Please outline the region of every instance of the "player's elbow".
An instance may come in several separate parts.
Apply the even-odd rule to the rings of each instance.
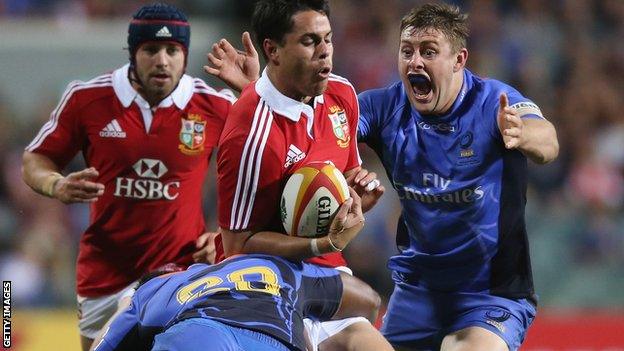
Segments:
[[[548,152],[545,152],[544,156],[539,164],[545,164],[549,163],[553,161],[558,157],[559,151],[559,145],[557,141],[555,139],[555,142],[551,145],[549,147],[547,151]]]
[[[549,163],[553,161],[558,157],[559,153],[559,145],[554,127],[552,127],[549,138],[545,139],[548,141],[543,145],[541,152],[538,157],[533,159],[534,162],[541,165]]]
[[[556,133],[553,127],[553,134],[552,141],[550,147],[550,153],[547,155],[550,156],[546,158],[545,163],[548,163],[553,161],[558,157],[560,148],[559,145]]]
[[[21,175],[23,182],[32,188],[33,186],[33,174],[35,167],[37,164],[37,159],[38,155],[32,154],[34,153],[28,151],[24,151],[22,158]]]
[[[246,253],[245,250],[245,244],[250,234],[231,231],[223,228],[220,228],[221,235],[222,239],[223,252],[225,257],[229,257],[234,255]]]

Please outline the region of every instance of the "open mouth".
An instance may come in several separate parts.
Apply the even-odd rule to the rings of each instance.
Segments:
[[[408,74],[408,79],[412,87],[413,92],[418,100],[426,100],[430,94],[433,88],[432,83],[427,76],[420,74]]]
[[[162,73],[160,74],[154,74],[150,77],[154,78],[159,81],[163,81],[169,79],[169,75],[167,74]]]
[[[318,72],[318,75],[324,79],[328,78],[331,72],[331,67],[327,66],[329,67],[325,67],[321,68]]]

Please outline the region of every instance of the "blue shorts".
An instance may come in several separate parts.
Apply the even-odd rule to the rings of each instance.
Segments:
[[[288,347],[279,341],[265,334],[246,329],[230,326],[210,319],[200,318],[190,318],[182,321],[170,327],[164,332],[156,335],[152,351],[162,351],[166,350],[173,351],[202,351],[206,350],[219,351],[239,351],[246,350],[269,351],[289,351]]]
[[[523,341],[527,330],[535,317],[536,309],[527,299],[521,299],[515,300],[478,292],[434,292],[413,283],[409,283],[399,274],[394,271],[393,276],[395,287],[390,299],[381,330],[382,334],[394,345],[421,350],[439,350],[443,338],[450,333],[469,327],[479,327],[484,328],[500,336],[508,345],[510,351],[514,351],[518,349]]]

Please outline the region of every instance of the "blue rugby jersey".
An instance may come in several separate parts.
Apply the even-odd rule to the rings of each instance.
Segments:
[[[303,317],[318,319],[330,319],[338,309],[342,294],[342,282],[337,270],[304,263],[294,263],[278,257],[254,254],[234,257],[216,265],[194,264],[186,271],[154,278],[139,288],[133,297],[131,306],[116,318],[95,350],[150,350],[154,336],[179,321],[190,318],[207,318],[229,325],[264,333],[279,340],[294,350],[305,350],[303,335]]]
[[[479,78],[465,69],[463,86],[450,111],[444,116],[423,116],[411,107],[401,81],[384,88],[366,91],[359,95],[360,108],[359,141],[367,143],[379,156],[402,204],[402,213],[398,223],[397,238],[399,253],[390,259],[389,268],[430,289],[441,291],[484,291],[497,295],[515,298],[534,298],[534,293],[524,215],[526,198],[527,174],[527,158],[518,151],[505,149],[496,121],[499,105],[499,96],[503,91],[508,95],[510,107],[540,111],[535,104],[514,89],[496,80]],[[522,117],[543,118],[540,114],[530,114]]]

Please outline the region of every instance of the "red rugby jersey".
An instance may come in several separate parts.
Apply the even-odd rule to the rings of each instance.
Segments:
[[[345,79],[334,75],[330,77],[327,89],[323,94],[314,98],[313,106],[296,101],[280,93],[270,81],[265,71],[259,80],[246,88],[230,112],[220,140],[217,159],[218,187],[218,211],[219,225],[232,231],[261,230],[284,232],[279,213],[279,199],[286,180],[296,169],[310,162],[321,161],[331,161],[343,173],[357,167],[361,164],[357,148],[357,125],[359,113],[357,98],[352,85]],[[339,252],[311,259],[312,262],[327,266],[343,266],[347,263]],[[222,259],[223,253],[219,246],[216,259]]]
[[[96,202],[90,205],[90,225],[81,237],[77,267],[77,289],[80,296],[95,297],[116,292],[149,271],[169,262],[192,264],[191,254],[195,249],[195,240],[205,230],[201,202],[201,192],[212,150],[216,146],[233,99],[231,95],[218,93],[199,79],[184,75],[175,90],[152,111],[147,103],[132,87],[127,77],[128,65],[110,73],[86,82],[72,82],[48,121],[26,150],[50,157],[59,167],[63,167],[81,150],[87,165],[96,168],[100,174],[97,181],[105,185],[104,195]]]

